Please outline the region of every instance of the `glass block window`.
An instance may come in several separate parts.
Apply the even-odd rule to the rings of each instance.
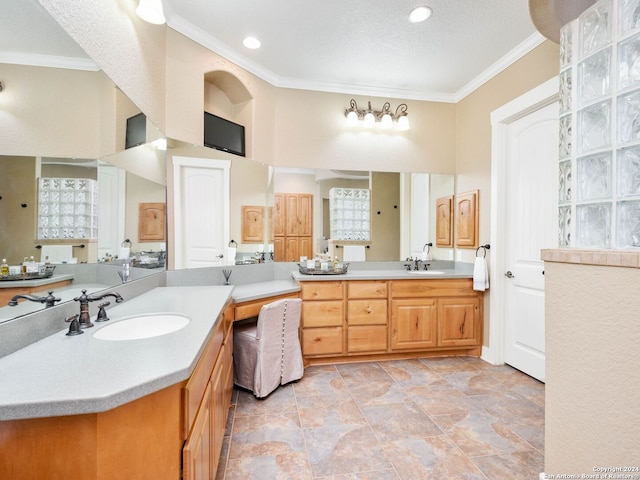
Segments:
[[[97,239],[97,216],[98,206],[97,181],[90,179],[40,178],[38,185],[38,239],[46,240],[71,239]]]
[[[600,0],[561,30],[560,66],[560,116],[558,234],[559,245],[566,247],[640,249],[640,0]]]
[[[371,221],[370,210],[370,189],[332,188],[329,192],[330,220],[330,235],[332,240],[345,240],[366,241],[370,241],[370,225]]]

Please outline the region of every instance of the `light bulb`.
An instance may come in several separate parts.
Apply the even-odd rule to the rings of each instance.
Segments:
[[[380,125],[382,129],[388,129],[392,128],[393,124],[391,116],[389,113],[385,113],[382,117],[381,120]]]
[[[432,13],[432,9],[428,7],[424,6],[420,6],[413,9],[410,13],[409,19],[411,23],[418,23],[424,21],[430,17]]]
[[[358,116],[356,112],[357,111],[351,110],[347,115],[346,120],[347,118],[347,124],[350,125],[356,125],[358,122]]]
[[[399,117],[397,126],[398,130],[404,131],[410,129],[410,125],[407,115],[402,115],[404,116]]]
[[[370,127],[374,126],[375,122],[375,118],[374,114],[370,111],[365,114],[364,119],[364,124],[366,127]]]
[[[163,13],[163,9],[162,5],[161,0],[139,0],[138,6],[136,9],[136,13],[138,17],[147,22],[158,25],[164,24],[166,21]]]

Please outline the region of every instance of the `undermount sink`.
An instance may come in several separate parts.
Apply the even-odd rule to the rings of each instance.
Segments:
[[[413,270],[408,272],[408,273],[418,275],[427,275],[425,276],[444,274],[444,271],[432,270]]]
[[[175,332],[185,327],[190,321],[189,317],[175,313],[159,313],[155,314],[148,314],[123,318],[101,328],[94,333],[94,338],[102,340],[110,340],[114,341],[142,339],[155,337]]]

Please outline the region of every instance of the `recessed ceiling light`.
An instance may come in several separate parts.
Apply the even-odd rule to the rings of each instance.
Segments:
[[[418,23],[424,21],[430,17],[432,13],[432,9],[428,7],[424,6],[420,6],[413,9],[410,14],[409,19],[411,23]]]
[[[257,49],[261,47],[261,43],[257,38],[253,37],[247,37],[243,40],[243,44],[246,48],[253,49]]]

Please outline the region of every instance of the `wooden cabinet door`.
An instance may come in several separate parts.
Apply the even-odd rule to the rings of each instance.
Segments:
[[[273,241],[274,255],[274,261],[278,262],[282,262],[286,260],[285,253],[285,237],[274,237]]]
[[[300,222],[299,217],[299,196],[296,194],[285,194],[285,236],[297,236],[299,231],[298,226]]]
[[[453,247],[452,228],[452,211],[453,197],[451,196],[436,199],[436,246],[445,247]]]
[[[313,258],[313,254],[312,237],[298,237],[298,252],[299,256],[305,256],[309,259]],[[299,261],[299,258],[298,258],[293,261]]]
[[[225,401],[225,397],[226,387],[224,383],[226,379],[224,376],[225,370],[224,365],[226,358],[225,350],[227,346],[223,345],[220,351],[217,362],[211,377],[212,396],[212,449],[211,470],[214,475],[210,478],[214,478],[216,473],[220,455],[222,450],[222,446],[226,425],[226,416],[228,409],[228,405]]]
[[[481,340],[481,333],[479,327],[480,300],[477,298],[447,298],[438,300],[438,345],[443,346],[468,346],[479,345]]]
[[[298,262],[300,257],[299,250],[299,243],[297,237],[290,237],[286,236],[285,239],[285,261],[290,262]]]
[[[298,221],[298,236],[312,236],[313,198],[311,194],[298,194],[298,209],[297,213]]]
[[[153,241],[164,241],[166,228],[166,203],[139,203],[139,209],[138,232],[138,239],[140,242]]]
[[[456,202],[456,220],[455,243],[457,247],[476,248],[478,245],[478,217],[479,213],[478,206],[478,191],[473,192],[469,192],[456,195],[455,204]]]
[[[285,236],[285,213],[284,194],[274,194],[274,204],[271,210],[272,232],[273,236]]]
[[[420,349],[430,347],[435,347],[437,343],[437,310],[436,299],[401,299],[403,300],[392,300],[391,339],[391,346],[392,350],[401,350]]]
[[[212,410],[212,390],[211,383],[209,383],[206,390],[192,429],[183,449],[183,478],[186,480],[209,480],[215,472],[212,467],[213,461]]]
[[[248,206],[244,205],[242,208],[242,243],[264,243],[264,206]]]

